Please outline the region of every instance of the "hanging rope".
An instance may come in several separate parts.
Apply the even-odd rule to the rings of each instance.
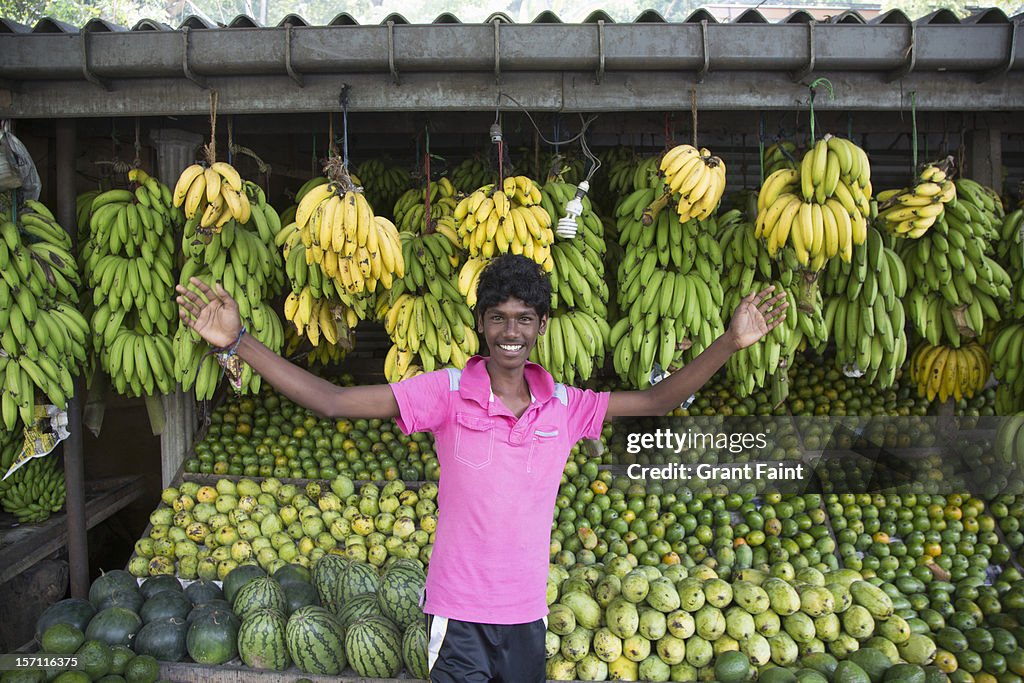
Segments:
[[[691,108],[692,130],[692,147],[698,147],[697,140],[698,119],[697,104],[697,93],[696,88],[691,88]]]
[[[670,114],[666,111],[663,115],[664,139],[664,146],[666,150],[672,148],[674,145],[674,136],[670,121]]]
[[[141,168],[141,152],[140,129],[140,117],[135,117],[135,127],[134,150],[135,155],[132,164],[133,168]]]
[[[766,120],[765,115],[762,111],[759,121],[758,129],[759,151],[759,168],[760,182],[763,186],[765,179],[765,140]]]
[[[228,152],[227,163],[233,164],[233,150],[234,146],[233,137],[233,116],[229,116],[228,118],[227,131],[228,129],[227,144]]]
[[[918,136],[916,114],[916,91],[911,91],[910,95],[911,101],[912,127],[912,163],[911,176],[912,182],[916,175],[918,164]]]
[[[425,125],[424,130],[425,134],[424,139],[425,152],[424,157],[424,171],[426,182],[425,188],[424,235],[434,232],[432,219],[431,198],[430,138],[429,131],[429,126]]]
[[[810,95],[810,125],[811,143],[815,143],[815,127],[816,123],[814,109],[814,104],[816,89],[819,85],[825,85],[828,90],[830,101],[835,99],[833,86],[827,78],[822,77],[815,80],[809,85]]]
[[[348,122],[348,113],[349,85],[344,84],[339,97],[339,101],[342,107],[343,119],[343,165],[347,174],[349,166]]]
[[[211,90],[210,95],[210,126],[211,130],[210,141],[205,148],[206,161],[209,165],[216,161],[216,132],[217,110],[219,98],[218,90]]]

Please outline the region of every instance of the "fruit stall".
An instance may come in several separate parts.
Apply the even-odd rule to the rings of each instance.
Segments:
[[[29,569],[58,560],[67,576],[37,578],[59,594],[41,604],[2,607],[32,624],[0,643],[34,660],[0,681],[248,681],[407,680],[427,677],[426,633],[419,604],[437,524],[440,469],[431,436],[402,434],[394,420],[326,420],[282,397],[245,366],[231,388],[204,342],[179,321],[172,288],[192,277],[224,284],[256,339],[340,386],[394,381],[465,362],[482,348],[475,329],[476,282],[493,255],[523,253],[552,274],[552,316],[531,357],[562,382],[598,390],[643,389],[685,366],[722,333],[742,296],[771,284],[793,302],[784,324],[731,358],[719,374],[670,415],[607,425],[600,438],[572,448],[553,509],[548,582],[548,679],[805,683],[1012,683],[1024,680],[1024,54],[1023,20],[989,8],[962,18],[945,9],[913,22],[902,13],[796,12],[777,22],[752,9],[725,23],[702,9],[675,23],[650,10],[622,23],[599,11],[573,24],[546,10],[529,23],[498,14],[474,24],[445,13],[431,24],[413,24],[396,14],[373,26],[342,13],[327,26],[309,25],[297,14],[266,28],[244,16],[223,27],[192,17],[176,28],[148,20],[128,29],[96,19],[80,28],[45,19],[30,27],[0,18],[0,99],[6,180],[20,158],[34,168],[0,194],[0,475],[0,586],[28,585]],[[54,452],[22,462],[23,432],[29,425],[63,436]],[[94,535],[115,522],[123,544]],[[683,442],[696,432],[722,442]]]

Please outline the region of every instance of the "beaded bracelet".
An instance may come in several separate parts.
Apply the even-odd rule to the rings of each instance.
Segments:
[[[235,355],[242,339],[247,330],[246,326],[243,324],[237,336],[233,342],[227,346],[219,348],[215,348],[214,351],[218,354],[231,355]]]

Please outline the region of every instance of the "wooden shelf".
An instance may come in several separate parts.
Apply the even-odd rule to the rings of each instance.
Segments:
[[[4,583],[62,547],[67,543],[67,518],[65,513],[59,513],[38,524],[18,524],[12,515],[0,515],[0,527],[3,531],[3,544],[0,548],[0,584]],[[143,495],[142,476],[122,476],[86,482],[86,528],[91,528],[99,524]]]

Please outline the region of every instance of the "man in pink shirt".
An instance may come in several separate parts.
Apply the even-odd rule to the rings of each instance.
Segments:
[[[218,284],[216,292],[194,278],[191,283],[203,296],[179,286],[180,317],[211,344],[241,358],[290,399],[328,417],[395,418],[404,432],[427,431],[434,433],[441,472],[435,542],[427,579],[424,608],[430,629],[428,662],[432,682],[491,681],[529,682],[545,680],[546,583],[551,520],[561,475],[572,445],[582,438],[598,438],[603,422],[621,416],[665,415],[703,385],[735,351],[755,343],[785,318],[785,294],[773,295],[771,288],[746,296],[735,311],[727,332],[684,368],[648,390],[598,393],[556,384],[548,372],[527,359],[539,335],[545,333],[551,297],[550,281],[542,269],[529,258],[507,255],[495,259],[480,276],[476,320],[491,355],[472,357],[463,370],[440,370],[394,384],[340,388],[289,363],[245,333],[236,304]]]

